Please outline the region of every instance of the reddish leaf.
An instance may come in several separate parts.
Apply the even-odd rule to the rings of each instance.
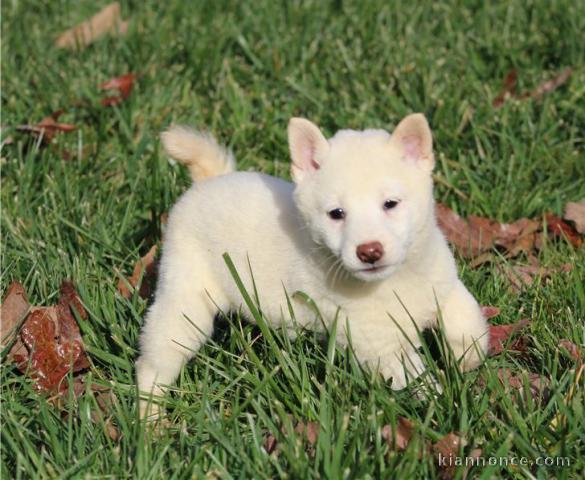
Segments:
[[[64,282],[61,289],[61,296],[58,304],[50,307],[33,307],[17,333],[17,342],[21,342],[22,347],[16,351],[12,350],[8,358],[14,361],[21,372],[26,373],[34,380],[34,385],[37,390],[56,393],[67,389],[67,383],[63,381],[70,372],[79,373],[89,367],[89,362],[85,353],[79,330],[72,312],[72,308],[84,319],[87,315],[71,283]],[[24,296],[24,289],[19,294]]]
[[[265,450],[268,454],[271,454],[276,451],[277,445],[277,441],[276,437],[272,434],[268,434],[265,438],[263,444],[263,446]]]
[[[25,347],[18,335],[19,328],[29,311],[30,307],[24,288],[19,282],[13,282],[8,289],[0,309],[0,343],[2,350],[10,344],[14,339],[14,343],[7,357],[12,358],[16,355],[25,355],[26,351]]]
[[[523,251],[528,252],[534,248],[535,238],[535,233],[540,226],[540,222],[524,218],[510,224],[502,224],[484,217],[470,215],[466,220],[443,204],[437,204],[436,213],[439,226],[451,244],[465,257],[472,258],[497,246],[502,247],[507,250],[514,256]]]
[[[397,418],[396,426],[390,424],[384,425],[382,429],[382,437],[386,442],[390,450],[402,451],[406,449],[413,435],[414,427],[412,422],[401,416]]]
[[[519,331],[530,323],[530,319],[523,319],[514,324],[502,325],[496,325],[498,326],[490,325],[489,328],[488,356],[493,356],[503,352],[505,349],[505,343],[512,335]]]
[[[570,357],[577,362],[583,362],[583,353],[577,345],[571,341],[567,339],[563,339],[559,341],[559,346],[562,350],[564,349],[568,355]]]
[[[133,88],[133,84],[137,77],[133,72],[122,76],[113,78],[99,85],[99,88],[105,90],[117,90],[120,94],[113,96],[109,96],[102,99],[101,104],[103,106],[109,106],[116,105],[128,98]]]
[[[574,222],[576,231],[582,234],[585,234],[585,199],[580,200],[582,201],[576,202],[570,202],[566,204],[565,208],[564,219]]]
[[[153,291],[156,282],[157,268],[156,260],[157,246],[155,245],[149,250],[147,254],[137,261],[134,268],[132,276],[127,279],[120,279],[118,286],[118,291],[126,298],[130,298],[134,290],[139,286],[139,296],[142,298],[148,298]]]
[[[13,282],[9,287],[7,291],[3,302],[0,308],[0,337],[2,341],[2,346],[5,346],[15,334],[15,329],[24,318],[30,307],[24,288],[19,282]]]
[[[296,433],[299,444],[305,444],[305,447],[309,456],[313,456],[315,452],[313,447],[316,445],[320,431],[320,424],[317,422],[306,422],[300,419],[296,424],[293,430]],[[278,455],[279,451],[277,438],[272,434],[268,434],[264,439],[263,446],[267,453]],[[280,433],[284,436],[289,435],[284,425],[280,427]],[[290,419],[292,422],[292,417]]]
[[[546,94],[551,92],[555,90],[564,84],[569,79],[572,74],[572,68],[566,68],[565,70],[553,78],[541,84],[533,90],[528,92],[521,94],[519,98],[523,99],[530,98],[539,98]]]
[[[553,237],[563,237],[567,239],[573,246],[577,248],[581,246],[583,242],[583,240],[578,233],[573,227],[556,215],[550,213],[545,215],[548,230],[552,233]]]
[[[311,421],[313,422],[299,422],[295,427],[294,431],[300,436],[306,440],[310,446],[314,446],[316,444],[320,431],[320,424],[317,422]]]
[[[498,307],[490,306],[481,306],[481,310],[484,317],[486,319],[494,318],[500,314],[500,310]]]
[[[507,277],[511,284],[512,290],[518,293],[528,286],[532,286],[536,280],[540,281],[545,280],[561,272],[565,273],[571,271],[572,264],[565,264],[557,268],[551,267],[545,267],[541,266],[535,257],[531,257],[531,265],[498,265],[498,269],[503,275]]]
[[[493,107],[498,108],[502,106],[508,98],[513,97],[516,95],[517,72],[514,68],[507,73],[505,78],[503,87],[501,93],[494,99],[492,103]]]
[[[446,480],[454,478],[455,476],[457,466],[457,457],[461,458],[460,453],[466,442],[459,434],[453,433],[449,433],[442,438],[433,445],[432,449],[439,467],[439,477]]]
[[[566,83],[572,74],[572,68],[567,68],[553,78],[539,85],[535,89],[518,94],[516,90],[517,73],[516,70],[511,70],[506,76],[502,92],[493,100],[492,104],[494,108],[500,108],[505,102],[505,101],[511,98],[522,100],[533,98],[538,99],[547,94],[555,90],[565,83]]]
[[[49,144],[56,134],[62,132],[70,132],[76,130],[77,126],[70,124],[60,123],[56,120],[65,112],[61,109],[46,117],[37,124],[35,125],[21,125],[16,127],[17,130],[33,134],[38,137],[42,137],[42,143],[45,145]]]
[[[61,34],[55,43],[58,48],[68,48],[73,49],[87,46],[108,33],[122,35],[127,31],[128,22],[122,22],[120,14],[120,6],[117,1],[106,6],[95,15],[88,20],[83,22],[75,27],[67,30]]]
[[[526,372],[516,375],[512,373],[511,369],[507,368],[500,368],[497,373],[499,380],[504,386],[516,391],[525,399],[527,399],[529,394],[533,401],[539,402],[544,401],[548,398],[548,389],[550,382],[547,378],[532,372]]]

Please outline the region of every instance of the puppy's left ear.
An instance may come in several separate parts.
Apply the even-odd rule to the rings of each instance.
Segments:
[[[402,154],[403,158],[407,161],[414,163],[422,169],[429,172],[433,170],[435,162],[432,147],[432,134],[428,123],[424,115],[419,113],[406,116],[398,125],[392,133],[390,141]]]

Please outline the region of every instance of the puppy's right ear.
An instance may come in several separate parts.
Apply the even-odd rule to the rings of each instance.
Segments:
[[[291,175],[295,183],[300,183],[306,175],[319,169],[322,158],[329,148],[329,144],[317,126],[308,120],[301,118],[292,118],[289,123],[288,128],[288,132],[289,146],[292,160]]]

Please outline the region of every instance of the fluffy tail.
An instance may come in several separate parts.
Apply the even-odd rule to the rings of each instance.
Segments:
[[[160,135],[166,153],[179,162],[187,166],[194,181],[198,181],[210,177],[226,174],[235,171],[235,160],[231,151],[219,145],[214,137],[210,133],[198,131],[184,126],[174,126]]]

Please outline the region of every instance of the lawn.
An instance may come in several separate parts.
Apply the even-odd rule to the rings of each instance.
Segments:
[[[35,391],[31,377],[19,373],[3,351],[1,371],[2,399],[1,478],[428,478],[465,475],[465,468],[446,473],[428,446],[452,431],[464,439],[463,456],[480,448],[484,457],[527,458],[527,465],[483,465],[468,472],[476,478],[581,478],[585,472],[584,368],[558,346],[562,339],[585,345],[585,253],[563,240],[545,242],[537,253],[539,264],[553,269],[570,262],[572,269],[515,292],[500,265],[525,261],[497,256],[497,261],[473,269],[468,259],[457,256],[462,279],[483,305],[499,306],[501,313],[492,323],[509,324],[529,317],[524,352],[509,349],[466,375],[447,368],[441,396],[417,399],[410,388],[396,393],[378,377],[360,368],[351,353],[305,331],[294,341],[247,324],[236,315],[221,324],[215,337],[184,370],[167,398],[169,426],[154,433],[137,421],[134,369],[139,331],[148,301],[136,294],[127,300],[117,291],[120,274],[130,275],[136,261],[161,239],[161,216],[191,183],[187,171],[167,159],[159,143],[159,132],[175,121],[207,128],[233,148],[240,168],[290,178],[286,128],[290,116],[306,116],[330,134],[341,128],[392,128],[409,112],[425,112],[435,133],[437,199],[463,215],[476,214],[507,222],[552,212],[561,216],[566,202],[585,198],[585,47],[585,3],[571,0],[490,2],[274,1],[122,2],[122,16],[131,20],[125,36],[109,35],[78,51],[57,48],[53,41],[62,31],[94,15],[107,1],[3,1],[2,18],[2,297],[13,280],[22,282],[33,305],[55,304],[62,280],[71,278],[89,315],[79,326],[92,365],[85,379],[111,388],[115,398],[102,421],[90,418],[97,401],[92,391],[78,397],[66,392],[58,406]],[[497,109],[492,104],[511,68],[517,70],[519,91],[530,91],[569,67],[574,70],[567,83],[540,98],[512,99]],[[59,134],[46,146],[16,126],[34,123],[63,108],[59,121],[77,126],[75,131]],[[520,375],[534,373],[547,380],[547,394],[519,394],[497,378],[501,367]],[[129,96],[117,105],[102,107],[100,83],[131,72],[139,75]],[[390,448],[382,430],[404,418],[412,421],[414,434],[404,450]],[[318,422],[319,436],[313,443],[292,428],[296,422]],[[278,448],[269,454],[264,443],[272,433]],[[112,440],[104,420],[118,429],[118,438]],[[554,466],[536,465],[546,457],[554,460]]]

